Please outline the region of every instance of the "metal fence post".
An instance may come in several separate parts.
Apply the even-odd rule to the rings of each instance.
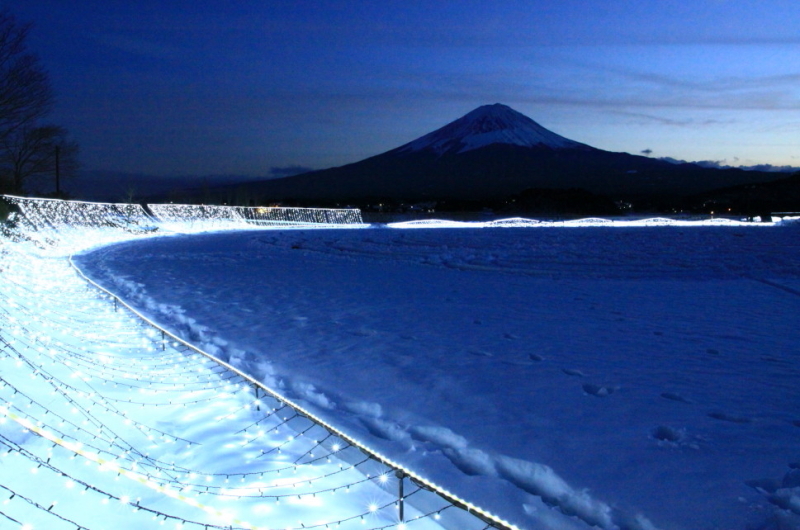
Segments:
[[[398,495],[399,520],[402,524],[405,522],[404,515],[404,481],[405,475],[402,471],[398,470],[396,472],[396,476],[398,479]]]

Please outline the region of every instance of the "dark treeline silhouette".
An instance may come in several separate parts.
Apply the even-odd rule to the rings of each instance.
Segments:
[[[0,15],[0,192],[21,194],[28,190],[47,195],[59,195],[59,178],[73,175],[77,169],[78,145],[69,138],[66,128],[45,122],[52,109],[54,102],[53,90],[48,77],[37,56],[28,50],[26,40],[33,25],[19,21],[7,10],[1,10]]]

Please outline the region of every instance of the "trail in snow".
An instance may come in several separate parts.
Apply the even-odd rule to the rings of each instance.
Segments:
[[[800,284],[798,225],[781,226],[497,229],[467,230],[392,230],[223,233],[112,246],[80,257],[81,267],[155,317],[311,406],[319,414],[453,489],[527,528],[579,528],[587,522],[604,528],[782,528],[798,527],[796,505],[800,495],[792,481],[800,424],[800,363],[798,359],[800,299],[789,291]]]

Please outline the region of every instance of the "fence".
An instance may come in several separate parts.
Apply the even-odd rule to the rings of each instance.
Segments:
[[[159,204],[157,205],[147,205],[157,219],[172,226],[184,227],[188,224],[204,229],[211,227],[226,229],[240,229],[255,226],[301,226],[308,225],[327,226],[356,225],[362,223],[360,211],[355,209],[324,209],[302,208],[216,206]]]
[[[0,493],[8,496],[0,508],[0,528],[5,520],[22,528],[97,530],[111,524],[115,529],[140,528],[169,524],[177,528],[222,529],[324,528],[453,528],[468,529],[513,527],[361,443],[255,379],[163,329],[70,267],[69,252],[82,246],[157,234],[164,219],[155,220],[141,207],[8,198],[17,207],[0,242],[1,267],[0,290],[0,449],[4,454]],[[243,212],[215,212],[232,219]]]
[[[11,228],[5,226],[4,235],[17,241],[24,239],[38,247],[52,250],[59,248],[72,252],[89,246],[160,233],[193,233],[212,230],[238,230],[271,227],[296,228],[336,228],[364,226],[359,209],[336,209],[243,207],[161,204],[145,205],[83,202],[0,196],[14,210],[9,217]]]

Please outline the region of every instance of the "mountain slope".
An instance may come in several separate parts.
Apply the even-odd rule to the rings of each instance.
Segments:
[[[531,119],[504,105],[496,104],[480,107],[445,126],[388,152],[345,166],[252,184],[247,187],[257,202],[285,201],[362,203],[377,200],[393,202],[410,201],[498,201],[531,188],[552,189],[581,189],[597,194],[619,197],[685,196],[733,185],[774,180],[780,176],[767,173],[702,168],[692,164],[675,165],[661,160],[597,149],[563,137],[546,129]]]
[[[486,105],[478,108],[449,124],[398,148],[395,152],[402,153],[432,150],[438,154],[447,153],[461,153],[494,144],[504,144],[528,147],[548,147],[556,149],[567,148],[589,148],[589,147],[556,134],[546,129],[528,117],[500,103],[492,105]]]

